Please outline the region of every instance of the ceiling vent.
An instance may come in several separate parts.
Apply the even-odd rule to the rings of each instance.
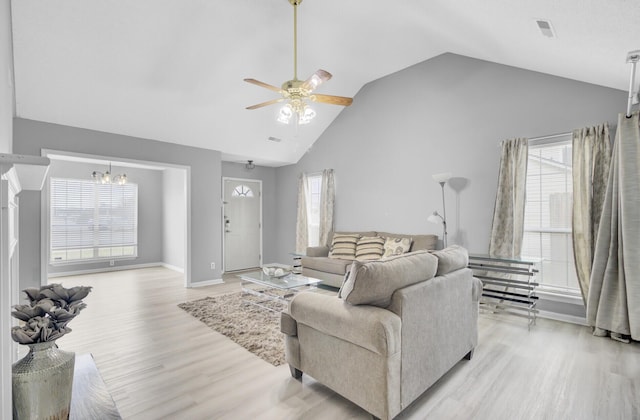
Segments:
[[[540,31],[545,37],[554,38],[556,37],[553,27],[550,21],[541,19],[536,19],[535,21],[537,26]]]
[[[281,139],[276,137],[270,136],[268,138],[269,141],[277,142],[281,142]]]

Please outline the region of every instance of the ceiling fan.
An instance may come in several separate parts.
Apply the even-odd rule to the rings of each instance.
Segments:
[[[251,78],[244,79],[246,82],[260,86],[281,94],[281,98],[275,99],[247,107],[245,108],[251,110],[286,101],[288,102],[280,109],[278,121],[285,123],[289,123],[294,115],[297,115],[296,121],[300,124],[304,124],[308,123],[315,117],[316,113],[306,102],[310,101],[345,106],[351,105],[353,99],[347,97],[319,94],[313,93],[318,86],[327,81],[333,76],[330,73],[322,69],[318,70],[306,80],[302,81],[297,79],[297,7],[303,0],[288,0],[293,7],[294,11],[294,79],[284,82],[280,88]]]

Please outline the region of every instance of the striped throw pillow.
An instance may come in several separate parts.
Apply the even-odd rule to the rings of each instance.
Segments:
[[[378,236],[374,237],[361,237],[358,241],[356,247],[356,252],[355,256],[356,260],[361,261],[366,261],[377,260],[381,258],[384,252],[385,239],[381,237]]]
[[[331,249],[329,255],[330,258],[334,258],[350,260],[355,260],[355,255],[357,242],[360,236],[361,235],[355,234],[334,234],[332,242]]]
[[[401,255],[405,253],[409,252],[412,242],[412,238],[401,238],[387,237],[384,246],[384,251],[383,258],[391,257],[395,255]]]

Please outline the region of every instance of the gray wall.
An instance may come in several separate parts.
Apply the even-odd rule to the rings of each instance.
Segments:
[[[134,259],[115,260],[115,267],[140,264],[163,262],[162,233],[163,202],[162,179],[162,172],[158,170],[131,168],[120,168],[116,166],[112,168],[114,174],[127,173],[128,182],[138,184],[138,257]],[[106,166],[84,163],[52,160],[49,171],[49,178],[90,179],[90,174],[95,170],[105,172]],[[109,268],[109,261],[105,261],[87,264],[76,264],[48,265],[48,273],[64,273],[85,270]],[[48,189],[43,192],[48,195]]]
[[[163,210],[161,231],[163,236],[162,245],[162,250],[163,262],[176,268],[185,269],[185,252],[184,248],[185,238],[186,208],[185,210],[186,180],[186,170],[172,169],[163,170],[162,179],[163,184],[162,205]]]
[[[609,121],[612,126],[616,124],[618,112],[624,112],[626,93],[621,91],[447,53],[365,85],[357,95],[352,106],[345,109],[297,164],[278,168],[278,255],[282,260],[295,246],[295,233],[297,176],[302,172],[315,172],[329,167],[335,170],[336,188],[335,227],[339,230],[379,230],[402,233],[442,233],[440,226],[427,222],[427,216],[434,210],[442,210],[441,187],[430,177],[435,173],[452,172],[457,190],[448,185],[445,190],[450,244],[461,244],[476,253],[487,252],[495,197],[501,140],[516,137],[531,137],[567,132],[573,129]]]
[[[269,167],[257,166],[251,170],[246,169],[245,165],[240,163],[226,162],[222,162],[222,177],[239,178],[257,180],[262,180],[262,208],[263,230],[263,259],[264,263],[275,262],[289,263],[291,259],[291,255],[285,255],[284,259],[277,259],[278,239],[277,212],[278,186],[276,180],[276,168]]]
[[[217,262],[216,268],[221,266],[221,227],[219,221],[221,217],[221,183],[217,181],[221,178],[221,163],[220,152],[133,137],[16,118],[14,122],[14,138],[13,149],[15,153],[23,154],[40,155],[41,148],[82,153],[115,158],[124,158],[189,166],[191,171],[191,278],[193,283],[221,278],[220,269],[210,270],[210,262]],[[40,269],[40,235],[38,226],[37,233],[21,231],[20,270],[30,266],[38,273]],[[36,194],[27,203],[23,203],[21,194],[20,219],[28,218],[39,224],[40,206],[40,195]],[[31,211],[35,212],[37,217],[27,214]]]
[[[12,153],[12,133],[14,110],[13,69],[12,36],[11,13],[11,5],[10,0],[1,0],[0,3],[0,153]]]
[[[500,154],[499,141],[516,137],[532,137],[569,132],[574,129],[608,121],[614,133],[618,113],[625,110],[626,92],[447,53],[365,85],[354,99],[353,105],[345,109],[297,164],[277,169],[278,258],[284,261],[295,245],[296,195],[298,174],[334,168],[336,184],[335,226],[337,230],[376,230],[403,233],[442,233],[440,226],[427,222],[427,216],[434,210],[442,211],[441,187],[430,177],[435,173],[451,171],[454,177],[445,190],[450,244],[459,244],[476,253],[487,253],[495,197]],[[584,307],[541,301],[540,309],[576,316],[584,315]]]

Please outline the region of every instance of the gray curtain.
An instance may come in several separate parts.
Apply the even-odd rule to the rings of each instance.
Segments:
[[[319,244],[322,246],[327,244],[329,234],[333,229],[333,220],[335,196],[334,173],[333,169],[324,169],[322,175],[320,208],[319,219],[320,217],[319,229]]]
[[[586,306],[589,287],[589,282],[593,260],[593,253],[605,196],[611,156],[611,150],[608,124],[603,124],[598,126],[574,130],[572,138],[573,213],[572,220],[572,233],[574,257],[577,275],[583,298]]]
[[[587,303],[587,322],[594,327],[594,335],[605,335],[610,334],[612,338],[622,341],[628,341],[629,337],[635,340],[640,340],[640,136],[638,112],[634,112],[630,118],[626,118],[624,114],[619,115],[605,199],[596,242]]]
[[[298,191],[297,210],[296,233],[296,253],[305,254],[308,246],[308,223],[307,200],[307,176],[303,172],[298,179]]]
[[[501,156],[497,190],[489,250],[490,255],[502,257],[515,257],[520,256],[523,237],[527,166],[528,156],[528,141],[524,137],[503,141],[501,145]]]

